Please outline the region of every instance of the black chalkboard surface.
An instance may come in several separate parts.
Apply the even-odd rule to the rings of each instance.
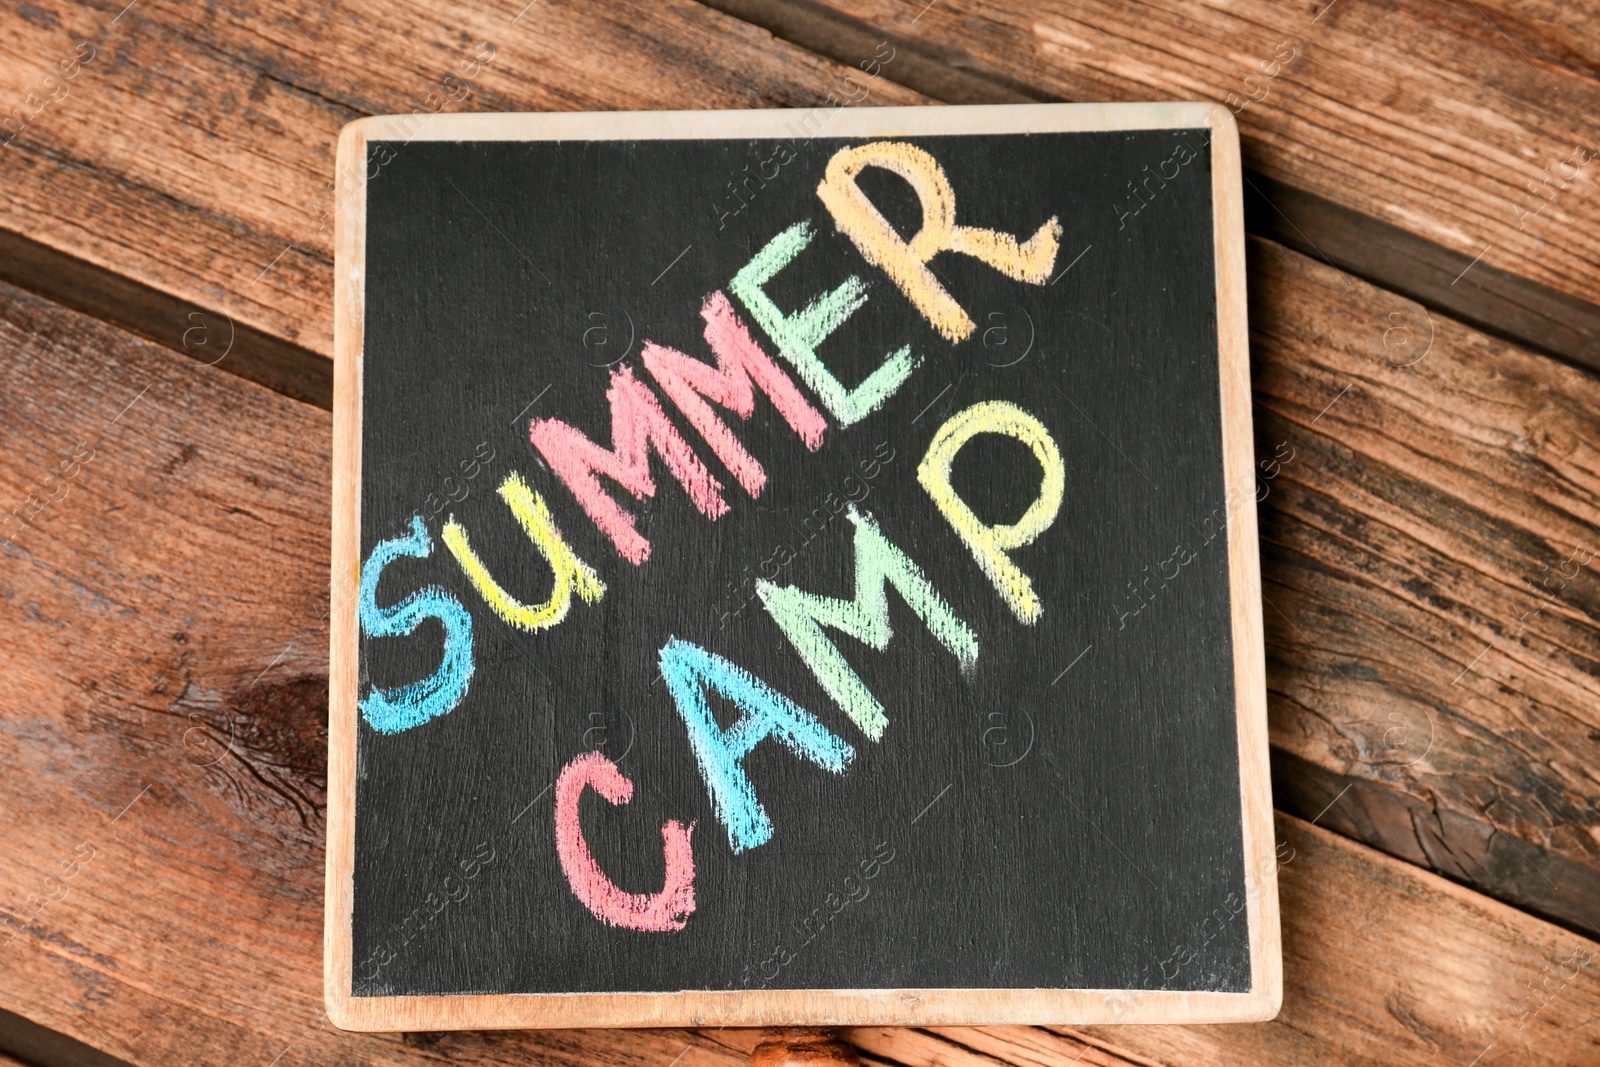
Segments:
[[[328,1011],[340,1026],[366,1029],[594,1025],[1215,1021],[1271,1017],[1280,988],[1249,414],[1237,133],[1227,111],[1200,104],[367,118],[340,140],[334,594],[327,951]]]

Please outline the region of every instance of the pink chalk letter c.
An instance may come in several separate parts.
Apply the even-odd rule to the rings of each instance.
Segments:
[[[695,872],[690,839],[694,823],[686,827],[671,819],[661,828],[665,847],[666,871],[664,888],[657,894],[630,894],[616,886],[600,868],[584,840],[579,820],[579,801],[585,788],[590,787],[615,806],[630,802],[634,787],[610,759],[597,752],[588,752],[571,760],[560,773],[555,792],[555,830],[560,863],[575,895],[597,918],[610,925],[647,932],[669,932],[682,929],[695,909],[693,886]]]

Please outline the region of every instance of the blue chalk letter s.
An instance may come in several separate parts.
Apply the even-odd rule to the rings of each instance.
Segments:
[[[425,559],[432,552],[432,541],[420,516],[412,517],[410,535],[378,543],[362,567],[359,589],[359,619],[364,635],[369,638],[409,636],[426,617],[438,618],[445,628],[444,657],[438,669],[426,679],[393,689],[374,689],[358,704],[363,717],[378,733],[391,734],[407,730],[454,709],[466,693],[473,670],[471,618],[459,600],[437,586],[423,587],[390,608],[379,608],[375,597],[382,570],[399,555]]]

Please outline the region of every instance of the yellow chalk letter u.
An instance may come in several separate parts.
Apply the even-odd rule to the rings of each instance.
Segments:
[[[469,544],[464,528],[451,517],[440,536],[475,588],[499,618],[517,628],[533,633],[559,624],[568,612],[574,591],[588,604],[598,602],[606,588],[593,570],[566,545],[541,496],[532,491],[520,475],[512,471],[497,490],[552,569],[554,581],[550,596],[543,604],[526,605],[510,594],[489,572]]]

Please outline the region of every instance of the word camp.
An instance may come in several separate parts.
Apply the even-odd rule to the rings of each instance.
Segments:
[[[865,282],[852,275],[796,313],[785,313],[764,287],[811,245],[815,229],[803,219],[774,236],[721,290],[705,296],[699,310],[712,363],[653,342],[642,346],[639,363],[613,370],[607,392],[612,423],[609,449],[557,417],[532,420],[528,439],[571,498],[629,566],[646,566],[653,548],[624,503],[655,496],[652,454],[709,522],[730,511],[729,490],[668,412],[664,396],[744,495],[759,498],[768,475],[717,409],[750,419],[758,389],[809,451],[819,450],[831,425],[844,431],[880,408],[909,378],[919,361],[907,345],[889,353],[865,379],[850,388],[833,375],[817,349],[868,300]],[[830,160],[816,193],[832,220],[871,266],[881,269],[943,339],[958,345],[974,332],[974,322],[927,265],[941,251],[969,256],[1023,284],[1043,285],[1055,264],[1062,226],[1051,216],[1025,241],[997,231],[956,224],[955,192],[935,157],[910,143],[880,142],[840,149]],[[1020,624],[1033,625],[1044,610],[1030,580],[1009,555],[1051,526],[1063,501],[1066,471],[1057,445],[1039,419],[1009,401],[984,401],[953,415],[935,433],[917,469],[917,480]],[[855,757],[853,746],[814,715],[746,670],[707,648],[667,635],[657,658],[715,812],[736,854],[763,845],[775,831],[743,764],[754,748],[769,740],[828,772],[843,773]],[[978,637],[874,517],[848,504],[855,562],[854,598],[839,599],[760,579],[755,590],[762,607],[846,718],[870,741],[878,742],[890,722],[886,711],[833,642],[833,629],[882,652],[892,637],[887,593],[891,586],[965,670],[979,655]],[[363,718],[381,735],[413,729],[456,708],[469,690],[474,670],[472,617],[457,597],[437,586],[425,587],[386,607],[375,595],[384,570],[398,559],[430,557],[434,539],[420,514],[404,535],[377,544],[361,567],[358,616],[366,639],[406,637],[426,618],[438,619],[446,632],[441,663],[429,677],[392,689],[374,688],[358,702]],[[634,784],[601,752],[585,752],[567,763],[556,780],[554,816],[558,858],[575,896],[602,922],[636,931],[682,930],[695,908],[692,827],[671,819],[662,828],[666,875],[661,892],[635,895],[615,885],[597,863],[579,827],[579,801],[587,788],[616,806],[630,802]],[[607,595],[601,571],[566,544],[544,495],[513,471],[497,492],[553,575],[551,593],[540,604],[521,601],[495,578],[473,550],[467,531],[451,516],[438,535],[484,604],[501,622],[529,633],[546,630]],[[962,448],[977,434],[1004,434],[1028,446],[1043,472],[1038,494],[1017,523],[985,525],[951,485],[951,467]],[[884,168],[907,182],[922,203],[921,229],[908,241],[901,238],[856,183],[866,167]],[[732,702],[741,717],[728,729],[718,725],[706,696],[709,690]],[[757,342],[732,301],[736,298],[799,382]]]

